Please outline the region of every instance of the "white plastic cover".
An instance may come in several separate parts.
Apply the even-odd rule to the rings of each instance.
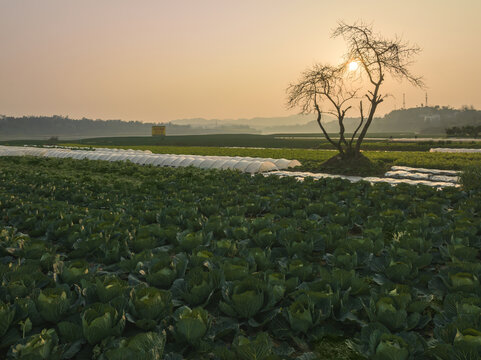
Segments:
[[[185,167],[190,165],[195,159],[191,157],[185,157],[179,164],[180,167]]]
[[[233,168],[240,171],[244,172],[245,170],[251,162],[250,162],[247,160],[240,160],[235,164]]]
[[[236,163],[237,165],[238,160],[232,159],[233,160],[229,160],[225,162],[224,162],[220,168],[221,169],[233,169]]]
[[[171,159],[170,161],[170,157],[164,156],[161,157],[160,156],[158,160],[154,162],[154,165],[159,166],[166,166],[170,165]]]
[[[26,146],[20,147],[4,146],[0,146],[0,156],[20,156],[24,155],[62,158],[83,159],[111,161],[131,161],[131,162],[144,165],[149,164],[157,166],[194,166],[209,169],[235,169],[241,171],[252,173],[277,170],[279,168],[289,167],[293,162],[298,164],[300,162],[283,159],[260,158],[244,157],[185,155],[163,154],[154,154],[149,150],[140,150],[108,148],[97,148],[86,150],[70,148],[45,147],[39,148]]]
[[[185,159],[182,157],[175,157],[171,156],[170,159],[169,166],[176,167],[178,167],[178,163],[179,164]]]
[[[206,169],[212,168],[213,164],[217,161],[216,159],[208,158],[204,160],[199,164],[199,168]]]
[[[155,156],[147,156],[145,161],[144,164],[145,165],[151,165],[156,158]]]

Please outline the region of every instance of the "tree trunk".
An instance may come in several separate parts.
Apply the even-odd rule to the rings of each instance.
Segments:
[[[370,125],[373,119],[377,106],[382,100],[383,99],[378,99],[378,93],[381,82],[379,82],[376,86],[373,93],[372,94],[372,98],[369,99],[371,103],[371,105],[368,117],[366,122],[356,142],[356,147],[355,147],[357,152],[360,152],[360,147],[366,135]]]
[[[341,154],[341,157],[344,159],[353,159],[358,158],[361,156],[360,149],[359,151],[356,147],[350,146],[348,146],[345,150],[343,154]]]

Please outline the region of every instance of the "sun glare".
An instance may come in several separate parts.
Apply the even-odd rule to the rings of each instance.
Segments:
[[[350,71],[356,71],[359,67],[359,63],[356,61],[351,61],[348,65],[349,72]]]

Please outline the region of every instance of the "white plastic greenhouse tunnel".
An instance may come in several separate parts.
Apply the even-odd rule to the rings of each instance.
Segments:
[[[154,154],[149,150],[143,150],[99,148],[87,149],[78,148],[74,149],[68,148],[31,147],[27,146],[20,147],[10,146],[0,146],[0,156],[35,156],[42,157],[82,159],[112,161],[129,161],[136,164],[143,165],[178,167],[183,167],[192,166],[204,169],[227,169],[236,170],[253,174],[286,169],[301,165],[300,161],[294,160],[266,158],[238,157],[218,156],[185,155],[171,154]]]

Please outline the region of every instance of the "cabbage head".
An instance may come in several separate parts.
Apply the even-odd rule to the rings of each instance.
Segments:
[[[115,298],[124,294],[124,293],[128,287],[127,283],[116,276],[106,276],[102,278],[96,278],[95,286],[97,295],[101,302],[106,303]]]
[[[7,303],[0,301],[0,339],[6,333],[14,318],[16,310],[14,305],[11,305]]]
[[[274,232],[269,228],[264,228],[259,231],[255,234],[253,238],[253,242],[260,248],[270,248],[276,241],[276,234],[274,230]]]
[[[13,359],[30,360],[53,360],[60,359],[61,352],[58,347],[58,337],[54,329],[43,329],[40,333],[32,335],[20,343],[12,347],[11,352]]]
[[[194,233],[187,230],[177,234],[176,240],[179,247],[182,251],[190,252],[201,245],[205,244],[209,238],[201,231]]]
[[[307,255],[311,255],[314,249],[314,242],[313,238],[304,234],[299,232],[296,228],[290,226],[287,228],[285,228],[278,232],[279,241],[285,248],[290,258],[295,255],[299,257],[303,257]]]
[[[410,330],[416,328],[423,328],[431,319],[430,313],[426,314],[424,312],[430,301],[421,300],[416,297],[414,301],[408,286],[399,285],[386,294],[380,297],[376,300],[371,297],[369,309],[366,309],[370,320],[379,322],[392,331]]]
[[[63,281],[68,284],[71,285],[79,282],[79,280],[85,277],[89,274],[89,265],[87,261],[83,260],[77,260],[69,262],[63,263],[63,265],[60,274]]]
[[[273,347],[272,342],[267,333],[261,332],[254,339],[250,339],[243,336],[239,336],[235,338],[233,344],[233,348],[237,356],[236,359],[243,360],[266,360],[270,358],[273,354]]]
[[[272,266],[272,262],[270,260],[270,249],[262,250],[264,249],[258,248],[250,248],[249,251],[249,257],[253,259],[253,260],[256,264],[258,270],[264,270],[268,269]]]
[[[407,322],[407,317],[408,315],[406,309],[398,309],[396,303],[392,298],[388,297],[381,297],[376,303],[376,320],[383,324],[388,328],[395,331],[402,330],[406,326]]]
[[[391,261],[389,265],[385,271],[386,276],[393,281],[397,282],[402,283],[412,274],[413,268],[412,264],[399,261]]]
[[[440,270],[439,274],[430,280],[430,287],[439,292],[445,295],[452,293],[462,292],[480,295],[481,291],[480,282],[478,276],[478,264],[470,263],[462,263],[458,262],[447,268]]]
[[[108,304],[94,303],[82,313],[82,327],[84,336],[91,345],[95,344],[110,336],[120,336],[125,326],[125,316],[123,313],[119,313],[114,307]]]
[[[192,309],[184,305],[183,307],[179,308],[174,315],[175,321],[175,333],[180,339],[194,346],[198,344],[201,339],[206,333],[209,327],[210,321],[208,312],[200,307]]]
[[[382,334],[380,341],[376,348],[375,354],[373,359],[378,360],[407,360],[410,354],[407,343],[401,338],[397,336],[389,334]]]
[[[479,281],[476,275],[470,273],[464,272],[458,272],[460,273],[453,274],[449,276],[451,283],[453,289],[457,291],[470,291],[479,287]]]
[[[231,283],[223,289],[223,297],[226,302],[219,302],[219,308],[225,313],[230,316],[249,319],[262,310],[266,299],[266,287],[263,281],[253,277],[247,277],[240,281],[236,281]]]
[[[132,289],[130,296],[129,308],[131,313],[135,319],[135,324],[142,329],[147,330],[153,329],[159,321],[170,315],[172,311],[172,297],[170,291],[162,290],[152,287],[140,287]]]
[[[286,283],[284,274],[280,273],[267,273],[266,276],[266,281],[268,285],[268,294],[269,304],[272,305],[283,299],[286,292],[286,288],[287,284]]]
[[[301,332],[307,334],[310,329],[314,326],[316,321],[314,311],[314,305],[306,294],[302,294],[288,308],[287,311],[289,323],[292,329],[297,332]]]
[[[296,277],[300,279],[302,281],[306,281],[310,280],[313,276],[313,265],[311,262],[300,260],[302,259],[294,259],[289,263],[288,268],[288,274],[292,277]]]
[[[16,257],[23,256],[24,258],[24,249],[29,245],[31,241],[29,235],[18,232],[16,228],[12,227],[4,227],[0,232],[0,256],[7,256],[12,255]]]
[[[69,311],[72,304],[73,295],[66,285],[60,287],[43,289],[38,296],[36,303],[38,311],[42,317],[47,321],[52,323],[56,323],[60,321]]]
[[[454,348],[457,350],[463,350],[471,353],[481,357],[481,331],[474,329],[466,329],[462,331],[458,330],[454,339]]]
[[[148,271],[146,277],[147,282],[151,285],[157,287],[166,289],[170,287],[175,279],[177,278],[178,271],[175,265],[171,259],[168,253],[161,253],[156,255],[156,257],[152,259],[148,267]]]
[[[30,298],[20,298],[15,300],[16,312],[15,316],[19,319],[24,319],[28,317],[32,322],[33,324],[37,326],[41,324],[45,321],[41,316],[37,309],[35,301]]]
[[[149,261],[153,258],[153,254],[151,250],[145,250],[139,253],[133,254],[132,254],[130,258],[121,260],[118,264],[118,265],[123,271],[128,272],[137,272],[142,268],[143,264],[144,263]]]
[[[103,354],[99,358],[99,360],[162,360],[166,337],[164,333],[150,332],[141,333],[127,339],[122,339],[116,342],[115,341],[115,346],[110,346],[110,348],[105,350]]]
[[[418,359],[417,355],[421,355],[425,350],[425,345],[424,341],[418,334],[405,332],[394,335],[383,325],[377,322],[372,322],[362,327],[359,339],[353,342],[349,341],[350,346],[369,359],[380,360],[399,360]],[[423,356],[419,358],[425,358]]]
[[[240,280],[244,278],[250,274],[250,264],[245,260],[241,258],[226,258],[224,262],[222,263],[221,267],[226,281]]]
[[[148,225],[142,226],[137,229],[135,234],[131,240],[130,245],[133,249],[133,251],[137,253],[147,249],[152,249],[164,243],[162,240],[163,234],[162,229],[159,224],[152,224]]]
[[[218,287],[220,280],[220,275],[218,270],[212,270],[208,269],[204,266],[197,266],[190,269],[183,279],[178,279],[173,283],[172,292],[175,298],[181,300],[185,301],[188,305],[193,306],[203,305],[207,303],[213,293]]]
[[[222,239],[215,242],[215,250],[216,254],[223,256],[235,256],[238,250],[237,248],[236,241],[227,239]]]
[[[9,282],[6,286],[10,295],[12,299],[23,298],[27,296],[28,296],[31,291],[31,288],[25,283],[29,281],[25,279],[20,280],[13,280]]]

